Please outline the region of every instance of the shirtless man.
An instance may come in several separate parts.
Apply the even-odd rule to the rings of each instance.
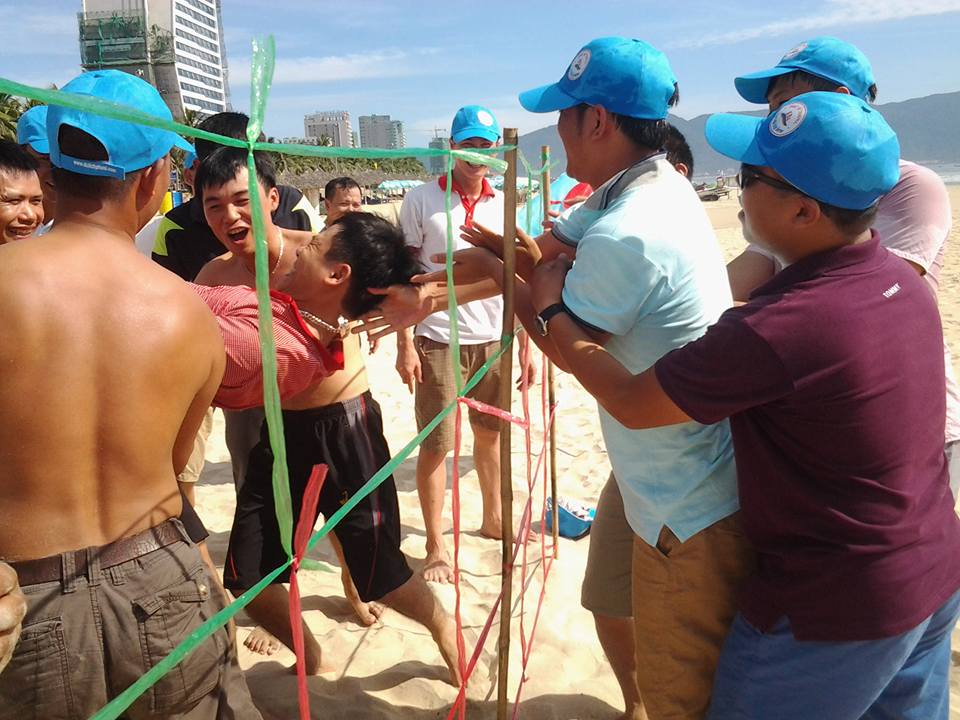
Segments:
[[[0,677],[0,708],[29,707],[38,717],[89,716],[139,677],[224,605],[197,551],[178,520],[182,503],[174,480],[190,451],[197,428],[224,372],[224,346],[213,317],[189,287],[136,252],[133,236],[158,210],[168,183],[171,147],[189,145],[172,133],[51,106],[47,124],[58,195],[56,226],[48,235],[0,248],[0,296],[5,312],[0,334],[0,488],[0,555],[16,569],[29,608],[12,662]],[[129,708],[127,718],[259,718],[243,679],[226,629],[218,630]],[[170,121],[171,113],[154,87],[129,74],[110,70],[84,73],[64,87],[64,91],[111,100]]]
[[[255,282],[255,241],[251,214],[245,151],[225,147],[217,150],[201,163],[196,185],[207,223],[228,252],[208,262],[197,275],[196,284],[210,286],[253,286]],[[280,228],[270,220],[267,240],[271,287],[289,275],[296,260],[299,248],[311,241],[312,234]],[[335,372],[317,387],[317,395],[330,398],[328,404],[337,402],[336,398],[357,396],[366,390],[365,374],[358,336],[352,335],[345,340],[351,367]],[[330,539],[341,565],[344,593],[361,624],[371,626],[383,611],[378,603],[365,603],[360,598],[350,576],[342,550],[334,534]],[[265,211],[272,214],[279,202],[274,167],[267,154],[255,153],[255,163],[261,195],[260,200]],[[257,627],[245,640],[244,644],[253,652],[270,655],[279,648],[279,641]],[[262,407],[252,410],[225,410],[227,418],[240,417],[243,423],[252,411],[257,412],[262,426],[263,416]],[[252,442],[245,448],[244,467],[251,451],[260,439],[260,428],[258,424]],[[357,385],[357,391],[351,392],[351,384]]]
[[[283,403],[287,455],[295,517],[299,517],[305,486],[314,465],[326,464],[329,469],[320,498],[319,511],[328,518],[390,458],[377,405],[369,393],[359,338],[346,332],[340,316],[359,317],[383,299],[366,289],[392,283],[407,283],[418,267],[405,248],[401,231],[376,216],[350,212],[309,242],[276,227],[265,212],[271,284],[295,297],[302,315],[324,339],[342,347],[343,368]],[[419,576],[414,577],[400,548],[400,521],[395,485],[391,477],[342,519],[331,538],[341,560],[345,593],[363,624],[372,624],[383,610],[377,600],[426,625],[437,642],[454,682],[458,682],[453,623]],[[208,263],[197,277],[199,284],[251,284],[254,246],[245,152],[223,148],[202,161],[195,180],[209,226],[231,252]],[[280,543],[272,487],[272,453],[264,424],[260,441],[251,453],[246,481],[240,488],[225,568],[225,585],[239,595],[286,559]],[[282,584],[290,577],[285,572],[246,607],[251,618],[292,648],[288,592]],[[261,204],[270,209],[275,195],[272,169],[265,156],[255,157]],[[320,646],[304,625],[308,673],[322,672]],[[266,638],[260,633],[247,645],[257,652],[273,652]]]

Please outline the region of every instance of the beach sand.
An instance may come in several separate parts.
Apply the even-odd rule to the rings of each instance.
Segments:
[[[339,572],[301,571],[304,617],[336,671],[308,680],[313,718],[394,718],[408,720],[444,719],[457,692],[442,679],[446,675],[438,651],[425,629],[390,610],[374,628],[359,627],[342,595]],[[616,718],[620,708],[620,691],[597,642],[591,615],[579,606],[579,590],[586,560],[588,540],[560,540],[558,560],[552,566],[521,699],[520,717],[534,719]],[[592,506],[610,470],[594,403],[571,377],[558,373],[557,394],[560,405],[557,430],[559,493]],[[466,422],[461,472],[462,533],[460,562],[464,631],[468,655],[472,650],[500,586],[500,543],[479,537],[480,495],[470,454],[471,438]],[[211,533],[210,548],[221,570],[236,500],[219,411],[197,493],[198,509]],[[382,408],[387,438],[395,454],[415,435],[412,398],[394,370],[395,344],[387,341],[367,362],[372,390]],[[266,659],[241,647],[239,653],[253,695],[266,720],[296,718],[296,680],[288,670],[294,656],[285,649]],[[945,330],[956,357],[960,352],[960,186],[953,185],[954,228],[941,287],[941,306]],[[418,570],[424,556],[424,533],[416,491],[415,452],[395,472],[402,517],[402,547]],[[467,690],[469,718],[495,718],[498,614]],[[727,259],[734,257],[742,248],[736,197],[705,204]],[[514,698],[521,674],[519,575],[516,571],[508,696]],[[528,558],[533,576],[528,585],[523,616],[526,633],[532,625],[542,582],[538,543],[529,546]],[[527,497],[522,435],[515,431],[513,447],[515,514]],[[433,586],[436,595],[451,613],[455,602],[453,586]],[[960,718],[960,672],[953,670],[953,718]],[[312,556],[335,565],[335,555],[323,539]],[[237,635],[242,641],[252,626],[241,613]],[[445,511],[448,543],[452,550],[449,491]],[[531,407],[538,408],[539,385],[531,395]],[[513,410],[520,414],[519,392]]]

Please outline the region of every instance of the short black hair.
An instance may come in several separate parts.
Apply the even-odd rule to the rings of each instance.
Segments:
[[[209,116],[197,125],[198,129],[224,136],[241,140],[246,140],[246,131],[249,121],[249,117],[243,113],[232,111],[226,111]],[[220,147],[225,147],[218,143],[196,137],[194,144],[198,160],[202,161]],[[267,139],[262,131],[257,141],[263,142]]]
[[[688,172],[687,177],[692,178],[694,170],[694,160],[691,149],[684,136],[673,124],[667,123],[667,138],[662,147],[666,154],[667,160],[675,166],[679,163],[683,163],[686,167]]]
[[[777,85],[782,84],[791,85],[799,81],[805,82],[811,86],[811,91],[835,92],[842,84],[835,81],[812,74],[802,70],[797,70],[774,78],[768,83],[767,96]],[[871,103],[875,102],[877,95],[877,85],[873,84],[868,89],[868,96],[866,99]]]
[[[332,179],[324,186],[324,199],[330,199],[341,189],[346,190],[354,188],[362,191],[360,185],[353,178],[344,176]]]
[[[858,236],[874,224],[878,208],[878,202],[863,210],[858,210],[842,208],[819,201],[817,201],[823,214],[828,217],[839,230],[845,235],[852,237]]]
[[[625,136],[640,148],[655,151],[662,148],[667,138],[667,127],[668,123],[666,119],[658,120],[642,119],[616,113],[610,112],[615,124]],[[674,107],[679,101],[679,88],[678,83],[674,83],[674,92],[668,102],[668,107]],[[581,104],[577,106],[580,119],[589,104]]]
[[[124,179],[120,179],[75,173],[65,169],[54,166],[52,174],[58,195],[88,199],[96,199],[110,201],[122,198],[141,173],[143,169],[126,173]],[[101,142],[85,131],[69,125],[61,125],[58,134],[58,147],[62,153],[82,160],[109,161],[109,153]]]
[[[361,212],[348,212],[338,219],[330,226],[341,228],[332,240],[327,257],[336,262],[342,262],[351,266],[351,274],[347,291],[343,299],[343,308],[347,318],[356,318],[378,306],[384,298],[369,292],[368,288],[382,288],[397,284],[407,284],[412,276],[422,271],[422,267],[408,248],[402,230],[396,225],[377,215]]]
[[[209,187],[219,187],[233,180],[242,168],[247,169],[247,150],[225,146],[221,146],[201,161],[195,177],[194,189],[202,204],[203,190]],[[276,186],[276,172],[269,154],[261,152],[254,151],[254,162],[258,180],[268,191]]]
[[[0,140],[0,172],[6,173],[12,175],[18,175],[38,171],[38,164],[35,158],[22,146],[11,140]]]

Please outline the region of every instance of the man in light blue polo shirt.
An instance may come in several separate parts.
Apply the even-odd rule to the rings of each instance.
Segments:
[[[699,337],[732,304],[723,261],[708,219],[691,185],[660,153],[667,132],[666,117],[677,96],[676,81],[665,56],[645,42],[621,38],[599,38],[579,51],[559,82],[520,94],[520,103],[530,112],[560,111],[558,130],[566,151],[570,176],[599,188],[580,209],[554,226],[552,233],[576,255],[576,263],[566,279],[562,302],[540,312],[538,345],[551,357],[561,360],[549,336],[549,319],[561,312],[570,315],[624,365],[637,372],[653,365],[662,355]],[[642,717],[644,705],[649,718],[701,718],[707,709],[718,652],[734,615],[738,590],[753,561],[739,527],[734,463],[728,424],[686,424],[650,430],[629,430],[601,409],[601,424],[615,478],[602,490],[581,601],[594,613],[600,638],[624,692],[628,717]],[[623,644],[635,631],[636,683],[643,701],[631,704],[629,655]]]

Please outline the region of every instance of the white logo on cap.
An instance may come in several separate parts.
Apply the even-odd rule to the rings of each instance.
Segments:
[[[576,81],[583,73],[586,69],[589,63],[591,57],[591,53],[589,49],[582,49],[575,57],[571,63],[568,71],[567,76],[570,81]]]
[[[781,63],[782,62],[789,60],[795,57],[805,50],[808,46],[808,43],[802,42],[788,51],[781,59]]]
[[[479,110],[476,115],[476,119],[484,126],[488,127],[494,125],[494,119],[492,115],[488,112],[484,110]]]
[[[803,122],[807,113],[807,109],[804,103],[800,102],[792,102],[783,106],[776,111],[769,125],[770,133],[777,137],[783,137],[788,135],[795,131]]]

